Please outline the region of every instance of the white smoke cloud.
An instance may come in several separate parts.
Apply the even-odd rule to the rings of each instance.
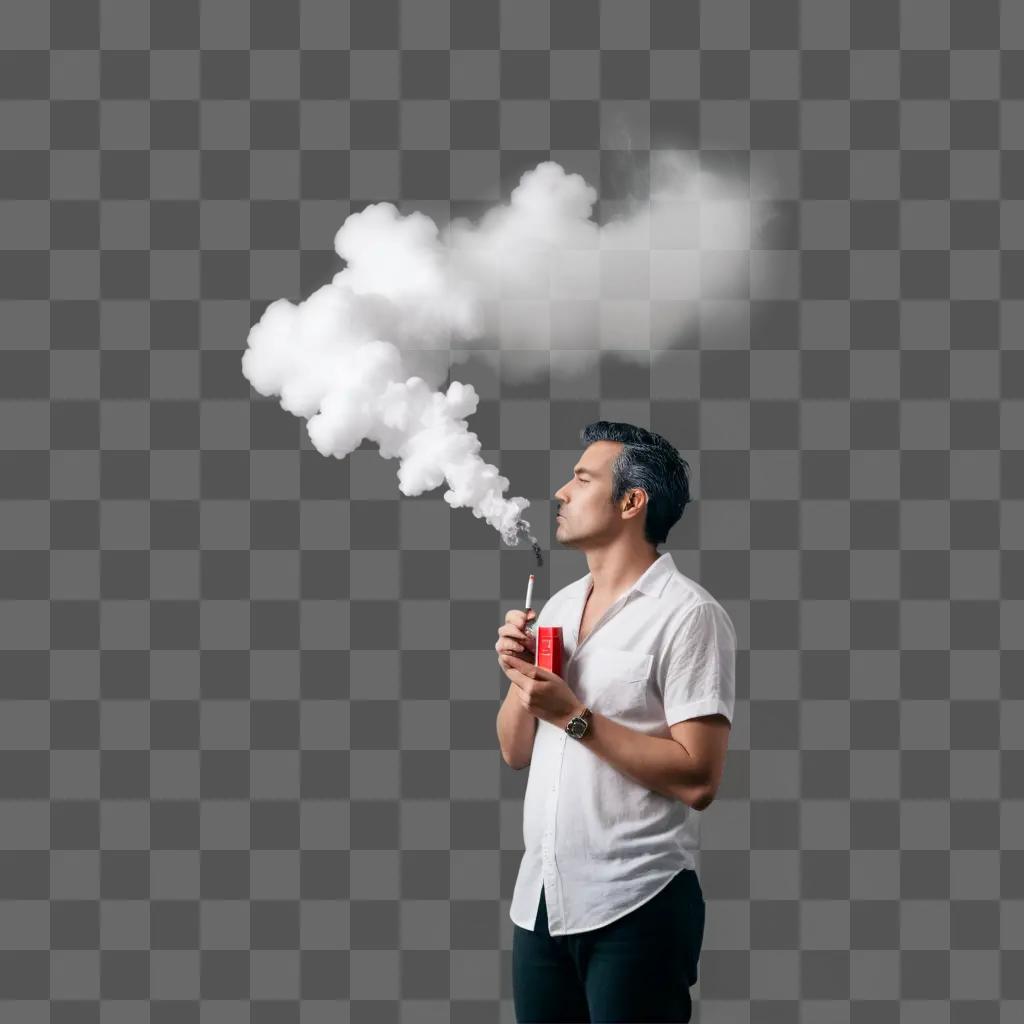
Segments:
[[[583,178],[548,160],[522,176],[508,203],[488,210],[478,223],[456,218],[442,231],[424,213],[401,214],[391,202],[376,203],[348,217],[337,233],[334,246],[347,265],[330,281],[297,305],[283,298],[272,303],[250,331],[241,371],[259,394],[279,396],[282,408],[308,420],[309,439],[321,454],[343,459],[367,439],[377,443],[382,458],[399,458],[399,490],[409,497],[448,483],[444,498],[452,508],[468,507],[514,545],[530,524],[521,518],[529,500],[503,497],[510,481],[478,456],[482,444],[465,422],[479,405],[475,388],[455,381],[438,391],[459,353],[450,343],[493,336],[503,349],[546,351],[553,374],[585,370],[606,351],[647,359],[652,347],[664,348],[691,321],[701,295],[721,296],[746,279],[754,233],[749,187],[699,169],[694,159],[672,150],[652,153],[648,197],[633,202],[627,215],[599,226],[590,216],[598,194]],[[506,367],[514,377],[534,374],[534,365],[510,360]]]

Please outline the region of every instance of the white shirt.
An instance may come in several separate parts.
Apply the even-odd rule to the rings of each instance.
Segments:
[[[533,931],[543,887],[550,935],[567,935],[598,928],[623,916],[659,893],[682,868],[696,869],[700,812],[638,784],[587,748],[587,739],[575,740],[558,727],[538,719],[524,804],[523,837],[525,846],[509,914],[515,925]],[[585,600],[593,586],[590,573],[551,596],[535,621],[537,626],[562,626],[563,636],[562,676],[582,702],[597,712],[649,735],[671,738],[669,725],[696,716],[720,713],[732,721],[735,698],[736,633],[730,617],[708,591],[680,572],[666,551],[606,610],[580,644],[577,638]]]

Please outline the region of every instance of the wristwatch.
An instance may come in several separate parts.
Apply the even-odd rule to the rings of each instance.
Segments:
[[[592,715],[589,707],[585,706],[582,711],[568,722],[565,729],[568,735],[580,741],[588,732]]]

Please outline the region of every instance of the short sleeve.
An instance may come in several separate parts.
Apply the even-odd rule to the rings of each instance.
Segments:
[[[736,633],[730,618],[721,605],[703,602],[686,615],[679,629],[672,638],[662,687],[665,717],[668,726],[693,717],[721,713],[732,723],[735,703],[735,675]]]

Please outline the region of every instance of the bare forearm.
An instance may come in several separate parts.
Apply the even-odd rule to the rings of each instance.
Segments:
[[[528,764],[531,758],[538,720],[522,703],[515,694],[515,687],[511,685],[497,717],[497,733],[503,758],[512,768],[521,768]]]
[[[709,781],[684,747],[672,739],[653,736],[640,732],[592,711],[590,727],[581,742],[595,754],[639,784],[672,800],[678,800],[699,810],[705,801]]]

